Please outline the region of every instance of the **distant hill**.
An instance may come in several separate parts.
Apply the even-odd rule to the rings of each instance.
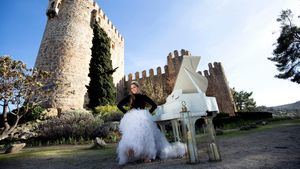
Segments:
[[[300,110],[300,101],[297,101],[297,102],[289,104],[282,105],[278,106],[268,107],[269,109],[278,110]]]
[[[268,112],[272,113],[273,118],[287,118],[285,117],[292,118],[300,118],[300,101],[297,101],[297,102],[289,104],[282,105],[269,107],[263,106],[258,106],[256,109],[256,111],[261,112]]]

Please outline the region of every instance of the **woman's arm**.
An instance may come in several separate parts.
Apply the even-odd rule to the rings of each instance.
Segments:
[[[130,95],[127,96],[120,101],[117,105],[117,106],[119,109],[120,110],[125,114],[127,112],[126,109],[125,110],[123,106],[125,106],[129,101]]]
[[[150,98],[146,95],[144,95],[144,97],[145,101],[151,105],[151,109],[148,111],[151,113],[157,108],[157,104]]]

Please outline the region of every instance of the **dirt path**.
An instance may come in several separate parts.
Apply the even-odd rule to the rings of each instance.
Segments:
[[[209,162],[204,158],[199,165],[189,165],[185,163],[185,159],[179,159],[163,161],[156,161],[148,164],[138,163],[132,163],[121,167],[117,165],[115,150],[115,145],[111,145],[106,150],[87,150],[88,146],[60,146],[36,148],[26,148],[22,153],[9,155],[0,154],[0,168],[7,169],[84,169],[82,168],[91,169],[104,168],[102,169],[120,168],[129,169],[133,168],[154,169],[162,168],[173,169],[183,169],[210,168],[217,169],[221,168],[236,169],[254,169],[258,168],[271,169],[279,169],[283,168],[296,169],[300,168],[300,125],[285,125],[264,131],[259,131],[243,135],[231,137],[220,137],[219,141],[222,158],[222,161],[213,163]]]

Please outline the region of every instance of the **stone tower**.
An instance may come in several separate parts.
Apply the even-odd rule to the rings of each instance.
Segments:
[[[220,112],[227,113],[231,116],[235,116],[236,109],[232,93],[228,84],[228,81],[225,75],[225,73],[221,63],[219,62],[214,62],[214,64],[209,63],[208,66],[209,66],[209,70],[205,70],[204,72],[204,76],[208,79],[208,87],[206,93],[207,96],[211,96],[216,97],[217,102]]]
[[[48,107],[53,107],[65,109],[80,109],[84,108],[86,97],[86,89],[85,85],[88,85],[90,80],[88,76],[89,70],[89,64],[91,57],[91,52],[93,33],[93,29],[92,25],[97,21],[111,39],[111,48],[112,64],[113,68],[119,67],[113,76],[115,86],[124,75],[124,39],[104,13],[93,0],[49,0],[49,5],[46,13],[48,18],[47,23],[41,43],[35,65],[36,68],[51,72],[54,75],[52,81],[58,81],[63,84],[58,88],[53,88],[53,93],[52,95],[45,104]],[[48,85],[51,89],[51,84]]]

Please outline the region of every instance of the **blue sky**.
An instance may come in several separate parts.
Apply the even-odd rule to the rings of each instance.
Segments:
[[[300,85],[286,80],[273,78],[276,72],[275,64],[266,59],[272,56],[273,44],[278,36],[279,30],[279,24],[275,21],[282,9],[290,8],[296,16],[300,15],[300,0],[294,0],[185,0],[120,0],[116,1],[110,0],[97,0],[98,4],[125,38],[125,75],[132,72],[146,70],[166,65],[166,57],[168,53],[176,49],[186,49],[196,56],[202,56],[198,70],[208,69],[207,63],[216,61],[222,62],[230,87],[234,87],[238,90],[253,91],[253,97],[258,105],[272,106],[294,102],[300,100]],[[33,66],[35,61],[47,19],[45,13],[49,0],[9,0],[0,2],[1,7],[0,14],[0,55],[9,54],[15,59],[24,61],[29,67]]]

